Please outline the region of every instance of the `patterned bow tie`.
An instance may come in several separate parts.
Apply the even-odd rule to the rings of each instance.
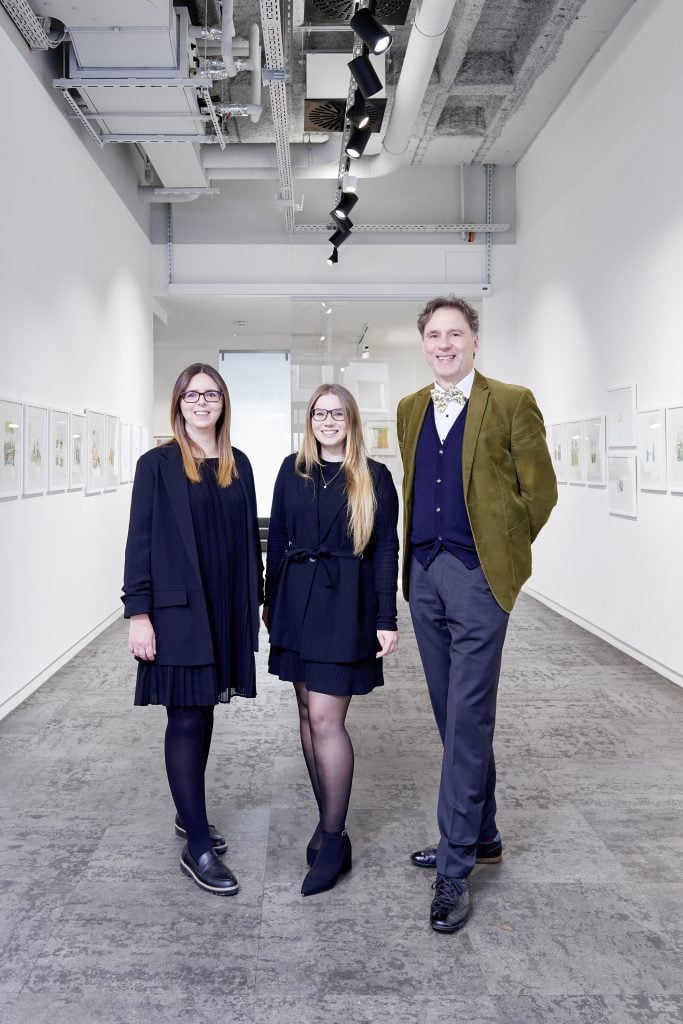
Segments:
[[[436,409],[440,412],[444,412],[452,400],[461,406],[467,403],[467,397],[455,384],[451,384],[448,389],[444,390],[434,387],[430,393]]]

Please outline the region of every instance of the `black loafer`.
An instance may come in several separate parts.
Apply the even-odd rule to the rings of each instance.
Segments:
[[[209,830],[213,851],[218,854],[222,854],[227,852],[228,846],[226,839],[216,831],[213,825],[209,824]],[[187,833],[180,817],[176,815],[174,826],[176,835],[181,838],[187,839]]]
[[[501,863],[503,846],[500,838],[490,842],[481,842],[477,845],[476,858],[476,863],[485,864]],[[423,868],[436,869],[436,859],[437,847],[433,846],[414,852],[410,858],[413,865]]]
[[[230,870],[217,856],[212,850],[206,851],[196,862],[190,854],[186,844],[181,854],[180,863],[182,872],[192,879],[198,886],[207,891],[219,895],[232,895],[238,892],[239,884],[235,876]]]
[[[462,878],[440,877],[433,885],[435,892],[430,911],[430,924],[433,929],[440,932],[452,933],[463,927],[471,915],[472,907],[468,882]]]

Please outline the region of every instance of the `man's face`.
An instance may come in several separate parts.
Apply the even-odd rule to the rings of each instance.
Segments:
[[[453,383],[458,384],[473,368],[475,354],[478,348],[478,336],[473,333],[461,311],[453,308],[441,307],[435,311],[425,326],[422,342],[423,350],[426,360],[432,369],[437,383],[446,388]]]

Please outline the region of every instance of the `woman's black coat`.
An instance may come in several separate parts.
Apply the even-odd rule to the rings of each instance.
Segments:
[[[374,532],[370,543],[360,557],[355,556],[347,527],[347,505],[343,488],[336,487],[321,505],[321,523],[318,519],[317,489],[320,478],[316,469],[312,480],[305,480],[294,472],[295,455],[284,460],[275,484],[269,531],[266,578],[266,597],[271,644],[298,652],[302,659],[323,662],[348,662],[360,660],[377,652],[377,629],[396,630],[396,600],[398,545],[397,531],[398,499],[390,473],[382,463],[369,460],[377,502]]]
[[[153,449],[141,456],[137,464],[131,502],[130,520],[125,559],[123,597],[125,618],[142,613],[149,613],[156,635],[156,664],[183,666],[211,664],[214,660],[212,641],[192,519],[187,481],[179,447],[173,443]],[[233,448],[239,476],[229,485],[240,487],[245,495],[249,550],[254,554],[249,560],[248,592],[237,597],[249,603],[253,650],[258,650],[259,613],[258,606],[261,599],[262,567],[253,476],[249,461],[242,451]]]

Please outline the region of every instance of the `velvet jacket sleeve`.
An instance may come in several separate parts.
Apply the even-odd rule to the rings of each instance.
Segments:
[[[398,572],[398,554],[399,544],[397,532],[398,508],[398,496],[389,471],[383,464],[375,463],[376,471],[373,475],[377,505],[374,536],[374,552],[373,556],[375,588],[378,602],[377,623],[377,630],[396,630],[397,626],[396,596]]]
[[[532,393],[526,388],[521,395],[514,412],[511,428],[511,452],[518,481],[520,494],[526,506],[529,522],[532,543],[547,521],[558,497],[556,479],[547,443],[543,418]]]

